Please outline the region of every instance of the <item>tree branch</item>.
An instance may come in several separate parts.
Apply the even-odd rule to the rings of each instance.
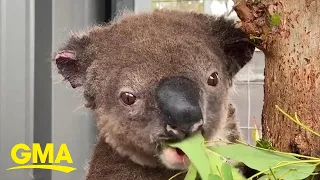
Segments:
[[[246,2],[245,0],[233,0],[234,2],[234,8],[238,15],[241,20],[246,21],[252,21],[253,19],[253,17],[250,9],[247,7]]]
[[[234,7],[233,7],[237,14],[240,19],[241,19],[242,23],[242,29],[246,31],[248,33],[256,36],[257,35],[261,33],[261,31],[259,27],[253,22],[255,19],[255,15],[253,11],[247,6],[247,4],[246,0],[233,0],[234,2]]]
[[[259,49],[263,50],[263,37],[267,37],[266,36],[268,32],[265,32],[267,26],[267,21],[266,6],[262,3],[247,2],[246,0],[233,0],[234,4],[233,8],[237,14],[241,21],[241,29],[243,30],[252,37],[260,37],[258,38],[254,38],[254,42]]]

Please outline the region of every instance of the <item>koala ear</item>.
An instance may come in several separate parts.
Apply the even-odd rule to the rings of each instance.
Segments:
[[[233,39],[229,42],[224,44],[224,51],[228,58],[227,66],[231,76],[233,76],[251,60],[254,52],[255,47],[251,44],[247,38],[243,38],[239,37],[234,39]]]
[[[72,35],[69,39],[66,45],[58,51],[53,54],[53,58],[55,62],[58,69],[58,73],[62,75],[64,79],[69,81],[72,87],[75,88],[83,85],[84,81],[85,81],[86,73],[87,68],[91,65],[92,59],[87,53],[86,55],[86,49],[88,46],[90,42],[90,40],[89,36],[85,35],[80,36],[76,35]]]
[[[232,77],[251,60],[255,49],[255,46],[249,41],[249,36],[240,29],[235,27],[235,24],[233,20],[228,20],[222,17],[218,17],[214,22],[214,26],[213,27],[216,38],[220,40],[220,45],[223,51],[227,58],[227,67]]]

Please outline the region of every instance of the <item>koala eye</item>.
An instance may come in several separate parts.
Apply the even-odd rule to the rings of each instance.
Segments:
[[[131,93],[127,92],[123,92],[122,94],[121,92],[121,96],[120,94],[121,99],[125,104],[130,105],[134,104],[136,100],[136,96],[135,96]]]
[[[207,84],[211,86],[216,86],[217,85],[219,80],[218,78],[218,74],[219,73],[216,72],[212,73],[209,77],[207,81]]]

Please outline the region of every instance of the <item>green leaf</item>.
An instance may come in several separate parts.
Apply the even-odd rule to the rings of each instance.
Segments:
[[[290,180],[294,179],[296,180],[300,179],[301,180],[306,178],[312,174],[314,170],[316,165],[309,163],[300,163],[298,164],[290,165],[282,167],[283,168],[278,168],[274,170],[273,169],[274,175],[275,177],[280,178],[286,180]],[[273,177],[272,175],[269,176]]]
[[[210,164],[210,162],[206,152],[206,148],[204,146],[204,139],[200,132],[182,141],[176,143],[172,143],[168,144],[169,146],[181,149],[188,157],[192,163],[198,171],[200,175],[203,180],[207,180],[207,179],[211,173]]]
[[[234,180],[233,175],[232,173],[230,164],[226,163],[223,163],[221,169],[221,173],[224,180]]]
[[[224,162],[221,157],[221,156],[216,153],[213,152],[209,150],[209,152],[207,149],[207,155],[209,159],[210,163],[211,171],[213,174],[219,174],[218,169],[221,169],[222,165]]]
[[[263,148],[264,149],[275,150],[272,145],[271,142],[268,141],[264,139],[259,139],[261,140],[256,141],[256,147]]]
[[[280,23],[280,14],[278,13],[276,13],[272,15],[271,18],[271,26],[274,27],[279,25]]]
[[[209,174],[208,179],[209,180],[222,180],[221,177],[215,174]]]
[[[232,167],[231,167],[233,178],[235,180],[246,180],[246,179],[243,175],[239,173],[239,169]]]
[[[214,174],[221,174],[218,171],[218,169],[222,170],[223,165],[225,166],[229,164],[218,154],[210,150],[207,150],[207,152],[211,165],[211,172]],[[229,165],[231,173],[232,173],[232,178],[236,180],[245,180],[245,178],[239,173],[239,169],[238,169],[234,167]],[[233,179],[227,178],[227,180],[229,179],[231,180]],[[225,177],[224,179],[226,179]]]
[[[270,180],[271,176],[270,178],[270,175],[265,175],[261,177],[257,180]],[[271,179],[273,180],[275,178]]]
[[[227,145],[210,147],[208,148],[226,158],[229,158],[238,162],[242,162],[251,168],[260,171],[266,171],[266,173],[270,173],[269,168],[273,169],[276,165],[280,167],[272,170],[277,178],[281,178],[285,180],[288,179],[303,179],[309,176],[315,170],[316,164],[311,163],[299,162],[300,160],[294,156],[277,153],[267,150],[260,150],[246,145],[240,144],[233,144],[231,145]],[[292,163],[294,162],[298,162],[300,163]]]
[[[197,170],[192,163],[188,168],[188,172],[184,180],[195,180],[197,176]]]

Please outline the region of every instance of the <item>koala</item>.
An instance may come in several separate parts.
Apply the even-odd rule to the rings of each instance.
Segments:
[[[82,87],[87,107],[94,111],[99,134],[99,139],[95,147],[86,177],[89,180],[131,179],[144,180],[165,180],[182,171],[187,169],[189,162],[187,156],[180,150],[166,146],[167,142],[178,142],[200,131],[206,140],[217,139],[232,142],[241,138],[234,105],[228,100],[233,78],[240,69],[251,60],[255,47],[251,44],[247,35],[235,26],[235,22],[222,17],[218,17],[199,13],[170,10],[156,10],[137,14],[127,12],[105,25],[95,25],[85,32],[72,34],[68,40],[54,55],[54,61],[58,71],[73,88]],[[183,174],[176,178],[184,179]]]

